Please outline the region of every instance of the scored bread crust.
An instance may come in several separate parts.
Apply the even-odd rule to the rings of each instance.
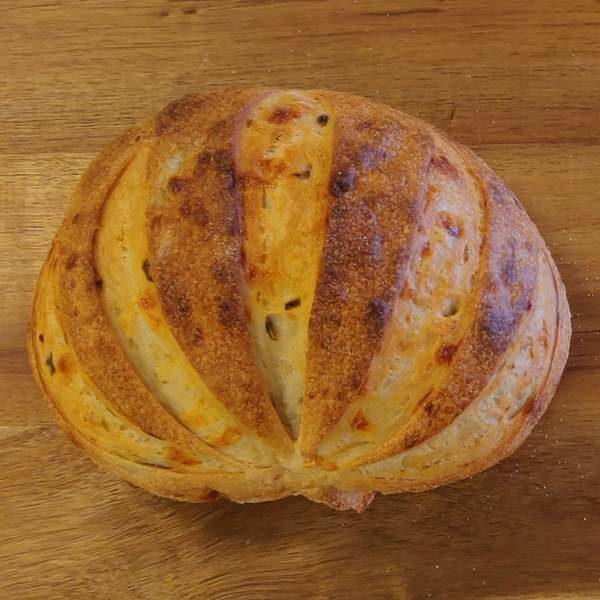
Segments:
[[[190,501],[208,501],[220,495],[244,503],[300,494],[339,509],[364,510],[375,494],[425,490],[482,471],[512,453],[532,430],[552,398],[567,358],[571,318],[563,285],[546,245],[515,195],[478,157],[427,124],[392,108],[344,93],[260,88],[228,88],[183,98],[104,148],[79,181],[38,281],[28,342],[32,368],[63,429],[98,463],[136,485],[160,495]]]

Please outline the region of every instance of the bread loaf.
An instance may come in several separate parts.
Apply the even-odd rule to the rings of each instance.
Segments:
[[[570,318],[565,291],[549,251],[517,198],[479,158],[429,125],[389,107],[342,93],[249,88],[227,89],[185,97],[106,147],[79,181],[38,281],[28,344],[34,372],[62,427],[96,462],[130,482],[164,497],[201,502],[222,496],[238,502],[258,502],[297,494],[339,509],[364,510],[375,494],[423,490],[475,474],[514,452],[543,414],[558,383],[568,353]]]

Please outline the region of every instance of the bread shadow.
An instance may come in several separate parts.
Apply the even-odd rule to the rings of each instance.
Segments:
[[[541,598],[565,592],[578,592],[600,597],[600,524],[596,523],[597,490],[600,483],[598,458],[584,470],[564,470],[550,451],[531,457],[525,447],[517,455],[488,472],[474,478],[425,493],[378,497],[365,513],[338,512],[297,497],[267,503],[239,505],[222,500],[212,505],[188,505],[178,510],[178,521],[196,529],[198,543],[218,548],[223,554],[223,570],[244,569],[248,577],[265,586],[270,598],[439,598],[448,599],[520,597],[534,595]]]

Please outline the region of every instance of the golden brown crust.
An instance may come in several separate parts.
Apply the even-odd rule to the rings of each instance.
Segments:
[[[184,164],[183,171],[154,186],[153,193],[160,195],[160,201],[151,204],[147,213],[152,269],[166,317],[178,341],[217,398],[246,425],[282,448],[286,446],[286,435],[275,412],[254,359],[243,294],[241,199],[238,180],[234,171],[234,145],[241,119],[248,103],[255,101],[256,91],[239,91],[208,96],[190,97],[173,104],[158,116],[156,130],[159,136],[152,162],[161,162],[172,147],[181,148],[191,130],[204,143],[201,150],[191,149],[189,156],[184,152],[180,159]],[[151,168],[149,175],[153,185],[159,178],[159,167]]]
[[[106,319],[100,295],[102,284],[95,267],[94,250],[95,231],[100,224],[103,204],[118,179],[142,142],[145,131],[141,129],[130,131],[104,150],[77,187],[57,238],[59,290],[58,305],[66,336],[71,340],[76,353],[91,378],[117,410],[121,411],[145,431],[162,439],[172,441],[194,452],[208,450],[201,442],[180,425],[163,409],[140,381],[131,365],[124,355]]]
[[[472,173],[480,188],[489,225],[484,235],[484,244],[480,251],[479,275],[470,293],[477,298],[473,319],[468,333],[452,352],[452,368],[444,385],[428,396],[411,416],[408,422],[383,449],[382,454],[396,453],[410,448],[424,441],[451,423],[481,392],[496,369],[498,362],[505,353],[524,314],[532,309],[531,298],[537,272],[537,247],[532,238],[532,226],[523,210],[508,189],[483,164],[475,164]]]
[[[248,88],[193,95],[171,104],[145,126],[130,131],[103,150],[80,181],[38,283],[28,343],[32,368],[61,425],[94,460],[133,483],[161,495],[191,501],[209,501],[220,495],[239,501],[263,501],[297,493],[340,509],[364,510],[376,491],[388,493],[426,489],[474,474],[510,454],[521,443],[544,412],[558,384],[568,353],[570,322],[565,290],[546,246],[516,198],[482,161],[426,124],[390,108],[344,94]],[[117,232],[119,209],[145,212],[145,221],[132,218]],[[118,284],[134,268],[137,284],[123,287],[140,295],[129,300]],[[124,264],[111,270],[112,259]]]
[[[392,111],[359,99],[337,96],[329,102],[335,105],[335,128],[327,227],[309,330],[307,378],[300,443],[303,453],[313,455],[319,442],[364,388],[372,358],[378,351],[384,331],[399,293],[409,256],[424,195],[424,174],[430,161],[432,141],[426,133]]]

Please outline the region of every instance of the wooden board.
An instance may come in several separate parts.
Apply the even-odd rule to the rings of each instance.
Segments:
[[[0,598],[138,598],[233,598],[560,599],[600,599],[600,26],[600,3],[596,0],[404,0],[250,0],[178,1],[156,0],[0,0],[0,443]],[[98,471],[57,429],[30,376],[23,342],[34,281],[75,180],[104,141],[186,92],[234,83],[333,88],[367,95],[427,119],[475,149],[504,177],[524,202],[553,251],[566,284],[573,313],[574,336],[568,368],[554,402],[538,428],[514,457],[473,479],[424,494],[379,498],[364,515],[344,514],[296,498],[265,505],[183,505],[150,496]]]

